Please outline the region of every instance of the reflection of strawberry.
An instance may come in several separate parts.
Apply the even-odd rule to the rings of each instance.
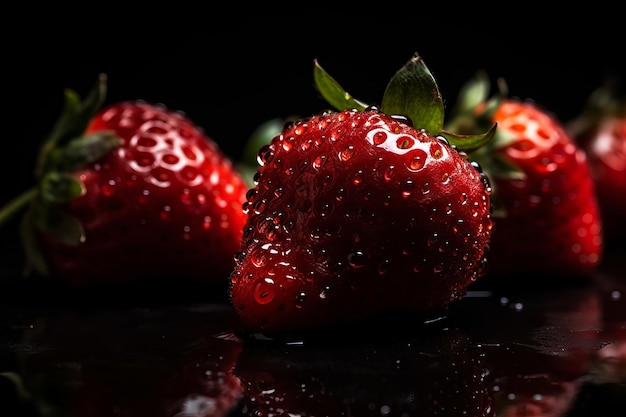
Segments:
[[[380,111],[353,100],[318,66],[314,67],[317,85],[335,107],[356,109],[322,113],[289,125],[258,153],[261,163],[245,207],[247,214],[242,251],[232,275],[231,296],[233,305],[248,329],[263,332],[298,330],[356,320],[393,312],[431,312],[445,309],[450,302],[464,295],[467,286],[482,274],[485,247],[491,233],[489,187],[485,176],[467,160],[466,154],[454,148],[441,135],[443,104],[434,80],[420,57],[416,56],[407,63],[389,83]],[[490,138],[484,135],[459,141],[473,147]]]
[[[227,417],[238,407],[243,391],[242,383],[232,372],[243,344],[229,332],[237,319],[226,305],[209,307],[177,307],[153,309],[132,309],[113,311],[52,314],[32,318],[36,325],[24,330],[22,340],[13,348],[19,355],[19,365],[14,366],[15,374],[21,378],[22,409],[28,408],[40,411],[24,416],[46,416],[107,417],[111,416],[154,417],[190,416],[197,417]],[[13,414],[2,408],[2,416],[23,416],[18,413]],[[6,392],[0,385],[0,398]],[[169,320],[176,325],[162,325]]]
[[[545,273],[554,276],[582,275],[594,269],[600,262],[603,249],[601,222],[594,186],[584,153],[566,132],[562,124],[554,115],[530,100],[524,101],[506,96],[506,86],[502,82],[500,94],[487,101],[488,80],[483,73],[467,84],[450,116],[448,128],[468,134],[497,122],[497,130],[493,141],[472,154],[479,162],[493,184],[494,218],[495,225],[490,247],[489,262],[492,275],[509,274]]]
[[[171,277],[208,282],[220,281],[228,276],[234,264],[232,260],[240,242],[244,218],[241,208],[248,186],[211,139],[182,114],[142,102],[120,102],[99,110],[104,97],[105,81],[103,76],[89,97],[82,104],[72,91],[66,94],[66,109],[40,154],[37,175],[38,187],[6,207],[0,218],[29,203],[29,208],[24,220],[23,234],[30,265],[42,274],[53,273],[72,284],[124,282]]]
[[[252,417],[288,416],[396,416],[439,415],[484,417],[493,416],[493,398],[490,389],[490,377],[477,348],[460,331],[438,332],[423,334],[416,340],[396,340],[392,342],[338,343],[304,346],[287,346],[255,344],[244,344],[233,373],[240,378],[245,390],[243,405],[244,415]]]
[[[598,336],[602,320],[602,301],[594,285],[589,284],[578,287],[544,289],[541,293],[527,287],[517,293],[507,288],[506,297],[494,297],[489,299],[468,297],[451,310],[449,317],[452,325],[460,326],[478,343],[483,347],[483,354],[492,376],[496,415],[509,417],[520,416],[554,417],[561,416],[572,407],[582,385],[586,379],[595,354],[604,342]]]
[[[603,217],[606,238],[615,238],[626,235],[626,97],[617,97],[617,88],[610,79],[590,95],[586,106],[579,116],[567,124],[568,131],[586,152],[595,182],[598,199]]]

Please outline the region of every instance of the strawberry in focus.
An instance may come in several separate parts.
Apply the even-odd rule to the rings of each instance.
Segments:
[[[220,282],[226,279],[234,264],[233,257],[240,243],[245,217],[241,210],[248,187],[214,141],[182,113],[140,101],[115,103],[101,109],[104,98],[106,77],[101,75],[93,91],[83,102],[70,90],[66,95],[66,107],[48,141],[42,147],[37,167],[38,186],[4,207],[2,219],[22,208],[28,207],[22,223],[22,231],[29,267],[44,276],[52,274],[72,285],[123,283],[165,279],[187,280],[196,282]]]
[[[558,277],[582,276],[597,267],[601,260],[604,246],[601,219],[593,181],[585,154],[569,135],[556,116],[534,102],[506,96],[506,86],[501,82],[499,94],[486,101],[489,81],[483,72],[465,85],[457,105],[452,111],[447,128],[466,133],[477,131],[496,122],[498,127],[494,139],[470,155],[478,161],[493,184],[494,228],[491,240],[489,258],[489,275],[496,276],[530,273]]]
[[[589,97],[584,109],[577,117],[566,125],[568,131],[573,138],[586,152],[592,175],[594,179],[598,201],[600,205],[604,227],[604,234],[607,239],[616,239],[621,236],[626,236],[626,189],[626,98],[619,95],[619,87],[616,79],[608,78],[606,82],[595,90]]]
[[[420,57],[416,55],[390,80],[380,109],[354,100],[316,63],[314,74],[318,89],[337,110],[324,112],[290,124],[259,151],[259,168],[244,207],[247,214],[242,249],[231,277],[230,298],[246,329],[253,332],[272,333],[315,329],[399,313],[431,314],[446,310],[449,303],[464,296],[467,287],[484,272],[485,248],[491,235],[490,190],[487,178],[467,158],[467,154],[451,145],[441,131],[443,106],[436,82]],[[473,148],[490,139],[490,132],[459,141]],[[415,100],[406,100],[406,94],[415,94]]]

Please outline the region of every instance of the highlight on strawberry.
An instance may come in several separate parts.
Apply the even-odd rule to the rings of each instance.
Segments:
[[[159,105],[139,101],[117,102],[102,108],[106,91],[106,75],[102,74],[93,89],[82,102],[73,90],[66,90],[64,110],[39,152],[35,174],[35,186],[0,208],[0,225],[23,213],[21,232],[27,263],[25,273],[29,276],[55,277],[74,286],[137,282],[144,281],[218,283],[225,282],[234,265],[234,255],[239,248],[245,217],[241,209],[248,188],[244,180],[214,140],[184,114]]]
[[[450,303],[463,297],[469,285],[485,273],[485,257],[492,227],[489,180],[477,165],[469,160],[467,152],[481,146],[492,138],[495,125],[482,134],[462,136],[443,131],[444,105],[437,83],[421,57],[416,53],[390,80],[379,108],[352,98],[315,60],[314,79],[319,92],[334,108],[289,124],[258,152],[259,166],[244,206],[247,217],[243,232],[243,242],[232,273],[229,295],[246,331],[268,335],[311,330],[397,314],[415,314],[421,317],[440,317]]]
[[[566,131],[563,124],[556,115],[532,100],[525,100],[508,95],[508,88],[504,79],[498,79],[498,92],[488,98],[491,82],[484,71],[480,71],[466,83],[448,117],[446,127],[461,133],[479,132],[487,126],[497,122],[498,128],[492,141],[471,154],[479,163],[493,184],[494,228],[491,239],[489,276],[494,277],[509,276],[561,278],[583,278],[600,264],[604,248],[602,221],[593,180],[585,153]]]

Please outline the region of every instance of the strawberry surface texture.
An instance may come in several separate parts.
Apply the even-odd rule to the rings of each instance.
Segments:
[[[245,217],[241,209],[245,200],[246,184],[216,143],[185,115],[165,107],[140,101],[117,102],[100,109],[105,80],[101,79],[91,95],[82,104],[72,95],[67,97],[67,109],[40,155],[38,186],[24,218],[23,234],[30,266],[43,275],[54,275],[75,286],[162,280],[225,283],[234,265],[234,256],[240,244]]]
[[[248,330],[266,333],[312,329],[395,313],[428,313],[446,310],[449,304],[465,295],[467,286],[483,274],[485,266],[485,252],[492,230],[489,181],[477,166],[443,136],[430,133],[408,116],[393,116],[376,107],[358,109],[328,110],[286,125],[281,133],[260,149],[258,171],[244,207],[247,217],[243,233],[243,242],[231,280],[230,296],[235,309]],[[435,83],[420,57],[416,55],[403,70],[416,71],[429,82]]]

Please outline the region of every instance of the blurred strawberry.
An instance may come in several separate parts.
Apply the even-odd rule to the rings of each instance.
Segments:
[[[501,79],[499,93],[488,100],[489,80],[481,71],[476,77],[465,85],[455,106],[452,110],[446,128],[470,134],[497,123],[496,135],[491,142],[470,155],[478,161],[493,184],[494,226],[488,258],[490,276],[515,274],[526,277],[533,274],[555,277],[583,276],[594,269],[600,263],[604,247],[601,220],[594,184],[584,152],[567,133],[555,115],[531,100],[508,97],[505,83]]]
[[[0,222],[6,221],[22,208],[28,207],[22,223],[22,237],[29,267],[44,276],[52,274],[73,285],[84,285],[168,280],[223,283],[234,266],[234,255],[240,243],[245,217],[241,209],[248,188],[243,179],[214,141],[182,113],[140,101],[114,103],[101,110],[107,79],[102,75],[89,96],[82,103],[74,92],[67,90],[65,109],[47,141],[42,146],[36,169],[37,186],[6,205],[0,212]]]
[[[585,107],[581,113],[566,125],[569,133],[586,152],[596,187],[596,191],[603,218],[605,237],[611,239],[626,235],[626,96],[620,96],[616,78],[608,78],[606,82],[595,90],[589,97]]]

